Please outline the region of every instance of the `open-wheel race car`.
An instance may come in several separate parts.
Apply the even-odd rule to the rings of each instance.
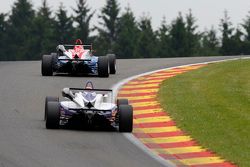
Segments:
[[[55,129],[72,124],[76,121],[82,125],[90,127],[96,126],[101,127],[105,125],[109,125],[111,127],[118,128],[120,132],[132,132],[133,126],[133,108],[129,104],[127,99],[117,99],[116,104],[112,102],[113,100],[113,95],[112,90],[106,89],[94,89],[92,82],[88,81],[84,89],[80,88],[64,88],[61,95],[69,100],[59,102],[59,97],[46,97],[45,102],[45,113],[44,118],[46,122],[46,129]]]
[[[42,64],[41,69],[43,77],[44,76],[52,76],[54,72],[57,73],[80,74],[84,74],[97,75],[100,77],[109,77],[109,74],[115,74],[116,72],[116,58],[115,54],[108,54],[105,56],[94,56],[93,53],[92,44],[88,45],[84,45],[80,39],[77,39],[74,45],[58,45],[56,48],[57,52],[56,53],[52,53],[49,55],[43,55],[42,58]]]

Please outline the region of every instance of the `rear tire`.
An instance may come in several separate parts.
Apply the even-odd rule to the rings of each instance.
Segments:
[[[98,76],[101,77],[109,77],[109,68],[108,57],[106,56],[100,56],[98,59]]]
[[[51,55],[53,58],[53,65],[56,64],[56,63],[58,59],[58,54],[56,53],[51,53]]]
[[[57,129],[59,128],[60,116],[60,106],[59,102],[50,101],[49,103],[48,101],[47,108],[47,112],[46,127],[48,129]]]
[[[110,74],[115,74],[116,72],[116,55],[114,54],[107,54],[107,56],[109,60],[109,64]]]
[[[122,132],[132,132],[133,128],[133,109],[131,105],[120,105],[119,108],[119,131]]]
[[[128,99],[117,99],[117,106],[124,105],[128,105],[129,104]]]
[[[42,58],[42,75],[45,76],[52,76],[53,74],[53,61],[54,63],[53,58],[53,56],[51,55],[43,55]]]
[[[55,102],[59,102],[59,97],[53,97],[47,96],[45,100],[45,109],[44,116],[44,120],[46,120],[47,116],[47,112],[48,108],[47,110],[48,102],[54,101]]]

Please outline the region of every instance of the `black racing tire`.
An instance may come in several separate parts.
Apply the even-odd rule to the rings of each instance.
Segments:
[[[52,76],[53,74],[53,61],[54,63],[53,58],[53,56],[51,55],[43,55],[42,58],[42,67],[41,67],[43,77],[44,76]]]
[[[44,120],[46,120],[47,116],[47,112],[48,108],[47,110],[48,102],[52,101],[57,102],[59,102],[59,97],[56,97],[46,96],[45,101],[45,109],[44,116]]]
[[[59,54],[52,52],[51,55],[53,56],[57,56]]]
[[[133,109],[131,105],[120,105],[119,108],[119,132],[132,132],[133,128]]]
[[[48,129],[57,129],[59,128],[60,116],[60,106],[59,102],[51,101],[49,101],[47,105],[47,112],[46,127]]]
[[[57,62],[58,58],[58,54],[56,53],[51,53],[51,55],[53,58],[53,64],[55,64]]]
[[[115,74],[116,72],[116,55],[114,54],[107,54],[107,56],[109,60],[109,66],[110,74]]]
[[[100,56],[98,59],[98,76],[101,77],[109,77],[109,68],[108,57],[106,56]]]
[[[124,105],[128,105],[129,104],[128,99],[117,99],[117,106]]]

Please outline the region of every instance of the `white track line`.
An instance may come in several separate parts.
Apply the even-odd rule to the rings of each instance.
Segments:
[[[113,101],[115,101],[118,91],[124,84],[136,78],[146,75],[161,71],[166,70],[170,70],[170,69],[183,67],[195,65],[200,65],[214,63],[229,61],[233,60],[244,59],[250,59],[250,57],[238,57],[240,58],[225,59],[223,60],[211,61],[199,63],[189,64],[177,66],[166,68],[161,69],[143,73],[138,75],[133,76],[125,79],[112,86],[111,88],[113,91],[114,92]],[[141,141],[132,134],[130,133],[124,133],[123,135],[130,141],[149,155],[154,159],[163,165],[167,167],[175,167],[178,166],[169,160],[167,160],[152,152],[151,149],[147,148]]]

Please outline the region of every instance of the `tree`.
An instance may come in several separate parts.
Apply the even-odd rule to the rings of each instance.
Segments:
[[[7,60],[6,47],[4,41],[5,43],[6,37],[6,23],[7,25],[6,18],[6,14],[2,13],[0,15],[0,40],[1,38],[0,43],[0,60]]]
[[[240,55],[244,54],[243,46],[243,42],[242,38],[243,34],[241,30],[238,27],[235,32],[232,36],[231,39],[233,48],[231,48],[231,54],[234,55]]]
[[[209,30],[204,32],[202,36],[201,52],[200,51],[201,56],[215,56],[219,55],[219,40],[218,40],[216,31],[213,27]]]
[[[169,33],[170,29],[166,22],[166,18],[164,17],[162,21],[161,26],[157,32],[156,31],[157,35],[158,44],[157,47],[157,57],[171,57],[172,54],[173,56],[172,50],[170,46],[170,37]]]
[[[55,26],[57,31],[56,32],[57,41],[60,43],[69,43],[73,40],[74,36],[73,37],[74,33],[73,22],[72,18],[67,16],[67,10],[66,12],[65,8],[62,3],[61,3],[58,10],[56,14],[56,26]]]
[[[186,25],[182,16],[180,12],[178,16],[172,23],[170,33],[170,46],[173,50],[173,56],[176,57],[182,57],[186,56],[186,48],[188,47],[187,42],[187,38]]]
[[[129,7],[127,9],[126,7],[126,12],[119,18],[117,26],[117,39],[115,45],[115,53],[116,53],[118,58],[135,58],[135,50],[138,34],[138,30],[135,19],[134,15]]]
[[[102,9],[101,11],[102,13],[103,14],[98,17],[102,19],[102,22],[100,22],[100,25],[102,25],[102,28],[97,28],[99,32],[99,36],[98,40],[100,44],[102,44],[101,48],[98,49],[100,49],[102,53],[109,51],[109,52],[113,52],[114,50],[114,46],[117,36],[117,24],[119,16],[120,9],[117,0],[107,0],[106,3],[106,4]]]
[[[93,16],[95,12],[91,12],[90,14],[88,13],[92,10],[87,6],[86,0],[78,0],[77,7],[78,8],[72,10],[76,13],[76,15],[74,18],[74,21],[77,23],[76,30],[75,34],[76,38],[80,38],[85,41],[83,42],[89,43],[90,41],[90,31],[91,33],[90,26],[90,21]]]
[[[220,23],[222,35],[222,44],[221,51],[220,51],[222,55],[232,55],[233,53],[232,54],[232,49],[234,46],[232,45],[232,41],[231,39],[233,30],[232,25],[232,23],[230,21],[230,16],[229,18],[228,13],[226,10],[224,13],[224,17],[225,18],[221,19],[221,25]]]
[[[47,54],[55,50],[55,46],[57,42],[56,39],[56,38],[55,19],[50,15],[52,15],[51,10],[48,5],[47,2],[47,0],[43,0],[42,2],[42,6],[39,9],[36,15],[36,17],[34,21],[33,36],[34,34],[33,41],[34,45],[32,51],[33,49],[35,53],[33,54],[36,55],[32,58],[30,59],[40,59],[40,56],[43,54]]]
[[[139,34],[136,51],[136,57],[143,58],[151,58],[156,57],[156,36],[153,31],[152,29],[151,22],[151,18],[147,17],[148,16],[143,16],[138,24],[139,24]]]
[[[243,22],[242,26],[246,32],[245,35],[245,41],[250,41],[250,12],[249,10],[247,17],[246,15],[246,19],[243,20]]]
[[[7,26],[6,27],[6,33],[8,37],[8,39],[4,42],[8,43],[8,56],[9,54],[8,60],[20,60],[27,59],[32,57],[32,54],[29,49],[32,43],[31,40],[34,34],[31,33],[31,30],[32,22],[34,18],[34,11],[32,8],[32,4],[27,0],[17,0],[14,4],[11,10],[11,13],[9,17]]]
[[[246,15],[246,19],[243,20],[243,22],[242,26],[245,31],[245,34],[243,34],[244,36],[243,49],[243,53],[247,55],[249,55],[250,53],[250,12],[249,10],[247,17]]]
[[[196,32],[198,27],[199,26],[195,25],[196,20],[193,15],[191,9],[190,9],[188,14],[186,16],[186,31],[187,45],[186,45],[187,47],[185,48],[186,56],[193,56],[197,55],[198,50],[200,46],[200,42],[199,44],[200,38],[200,34]]]

